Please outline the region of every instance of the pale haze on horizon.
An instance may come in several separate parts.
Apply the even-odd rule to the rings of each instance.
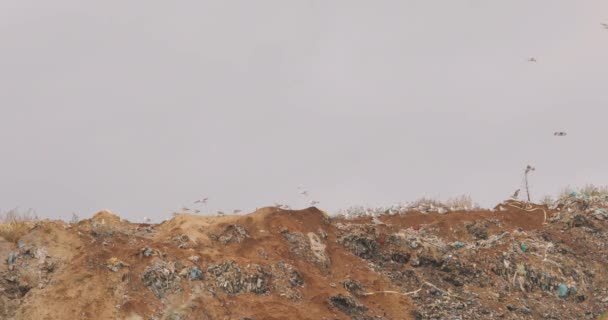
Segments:
[[[319,208],[331,212],[353,205],[388,205],[425,196],[445,199],[466,193],[486,208],[504,199],[521,187],[523,169],[529,164],[537,169],[531,176],[533,198],[556,193],[568,185],[608,184],[606,125],[608,118],[608,35],[608,1],[576,1],[316,1],[57,1],[1,0],[0,5],[0,209],[33,208],[41,217],[68,218],[73,212],[85,218],[106,207],[128,219],[139,221],[145,216],[158,220],[204,196],[210,198],[207,211],[240,209],[246,212],[278,202],[301,208],[312,200],[320,201]],[[310,192],[308,200],[299,194],[299,185]],[[553,136],[555,131],[566,131],[568,136]]]

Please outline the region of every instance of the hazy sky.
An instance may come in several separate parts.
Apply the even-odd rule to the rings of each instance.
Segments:
[[[508,197],[520,184],[526,164],[538,167],[531,177],[533,197],[554,194],[567,185],[608,184],[608,30],[600,25],[608,22],[608,0],[542,0],[362,1],[136,1],[0,0],[0,209],[33,208],[42,216],[68,218],[73,211],[86,218],[104,207],[135,221],[146,215],[158,219],[169,217],[171,211],[204,196],[210,197],[208,210],[252,210],[281,201],[302,208],[306,203],[296,187],[304,185],[322,209],[330,211],[356,204],[387,205],[424,196],[447,198],[467,193],[486,207]],[[568,131],[567,137],[553,137],[553,131]],[[539,63],[527,62],[533,55]]]

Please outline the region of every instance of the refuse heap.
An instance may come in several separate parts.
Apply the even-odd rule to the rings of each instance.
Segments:
[[[604,197],[575,194],[562,197],[553,207],[509,201],[496,206],[503,209],[458,211],[420,210],[395,211],[372,216],[330,217],[315,208],[300,211],[265,208],[249,215],[216,217],[180,216],[142,232],[140,224],[132,224],[106,214],[74,224],[41,225],[34,235],[27,235],[19,243],[0,243],[4,263],[0,270],[0,318],[5,319],[251,319],[385,319],[600,319],[608,310],[608,221],[602,213],[608,203]]]

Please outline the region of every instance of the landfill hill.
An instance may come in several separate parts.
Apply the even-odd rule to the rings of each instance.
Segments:
[[[57,221],[35,221],[25,235],[13,243],[0,239],[0,255],[5,258],[0,270],[0,319],[93,319],[158,320],[215,319],[253,320],[270,319],[350,319],[361,320],[384,319],[600,319],[608,307],[608,248],[606,211],[583,200],[572,199],[556,208],[505,201],[494,210],[457,211],[448,213],[411,211],[407,213],[353,218],[331,217],[314,207],[303,210],[261,209],[251,214],[235,216],[207,216],[179,215],[160,224],[130,223],[106,211],[76,223]]]

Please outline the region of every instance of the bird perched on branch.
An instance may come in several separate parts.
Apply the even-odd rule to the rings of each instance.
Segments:
[[[517,199],[519,195],[520,189],[517,189],[511,197],[513,199]]]
[[[535,168],[529,165],[526,167],[525,174],[526,172],[526,174],[530,172],[535,170]]]

